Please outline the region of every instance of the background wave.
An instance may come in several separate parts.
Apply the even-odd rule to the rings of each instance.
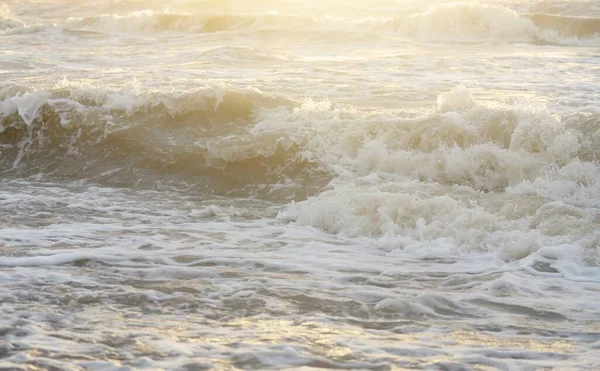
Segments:
[[[148,10],[119,15],[106,15],[82,18],[71,18],[65,23],[65,28],[110,33],[142,33],[172,32],[195,33],[238,32],[276,30],[283,31],[278,37],[297,36],[297,31],[312,32],[333,31],[384,36],[396,36],[424,41],[443,42],[511,42],[563,44],[570,45],[597,45],[600,38],[600,19],[563,16],[547,14],[520,14],[507,7],[496,5],[483,5],[471,3],[452,3],[430,7],[426,10],[393,17],[363,18],[325,16],[309,16],[273,13],[251,14],[209,14],[157,12]]]
[[[507,7],[496,5],[485,5],[470,3],[451,3],[432,7],[426,11],[413,14],[407,17],[395,21],[401,33],[407,36],[422,40],[444,42],[478,42],[482,41],[543,43],[575,45],[582,44],[596,45],[600,39],[600,19],[559,16],[543,14],[520,14]]]
[[[241,31],[275,29],[297,29],[301,30],[311,27],[319,27],[328,26],[328,22],[322,21],[315,17],[296,15],[271,13],[255,14],[208,14],[159,12],[147,10],[120,15],[106,15],[81,18],[70,18],[65,25],[70,28],[78,28],[109,33],[177,32],[194,33],[211,33],[225,31]]]
[[[600,37],[600,19],[598,18],[572,17],[549,14],[531,14],[526,16],[533,21],[540,30],[550,30],[564,37],[568,37],[582,39]]]

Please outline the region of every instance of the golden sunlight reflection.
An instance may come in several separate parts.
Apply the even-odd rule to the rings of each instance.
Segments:
[[[545,352],[568,353],[572,352],[574,348],[570,342],[563,340],[542,341],[537,339],[529,339],[524,336],[509,336],[505,334],[499,334],[495,336],[483,333],[478,333],[471,331],[455,331],[450,334],[450,338],[455,340],[459,344],[473,346],[473,345],[498,349],[532,350],[538,352]]]
[[[253,347],[278,346],[296,344],[294,352],[300,354],[304,352],[334,360],[342,361],[359,358],[361,350],[357,350],[356,344],[361,344],[363,351],[370,352],[370,356],[378,356],[384,359],[390,354],[401,357],[409,364],[420,367],[425,367],[442,362],[453,362],[454,356],[432,353],[428,357],[416,356],[425,343],[430,347],[475,347],[483,349],[498,349],[510,351],[568,354],[574,351],[574,345],[566,340],[551,340],[547,341],[516,335],[480,333],[463,330],[447,333],[429,332],[387,333],[383,336],[376,331],[373,332],[349,325],[328,323],[315,321],[296,321],[287,319],[265,318],[236,318],[226,322],[212,321],[194,325],[207,329],[198,334],[198,328],[193,329],[183,321],[165,321],[162,326],[156,327],[156,335],[169,337],[176,343],[201,345],[205,347],[215,346],[236,349],[253,349]],[[136,340],[135,347],[141,351],[157,354],[159,348],[144,340]],[[474,369],[490,369],[483,364],[473,364]],[[220,362],[223,366],[228,363]],[[352,343],[353,347],[346,345]]]

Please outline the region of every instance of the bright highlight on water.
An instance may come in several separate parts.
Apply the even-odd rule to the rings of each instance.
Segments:
[[[0,8],[0,370],[232,370],[239,369],[476,370],[600,369],[600,3],[593,1],[449,1],[152,0],[4,0]]]

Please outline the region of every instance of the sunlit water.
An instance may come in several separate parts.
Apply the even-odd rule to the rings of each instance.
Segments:
[[[0,366],[1,370],[49,370],[406,369],[597,370],[600,365],[600,3],[592,1],[327,1],[144,0],[134,1],[7,0],[0,5]]]

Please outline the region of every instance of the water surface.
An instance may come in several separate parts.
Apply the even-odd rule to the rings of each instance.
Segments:
[[[600,5],[592,1],[332,1],[138,0],[133,1],[7,0],[0,9],[0,368],[14,370],[58,370],[409,369],[594,370],[600,368],[600,249]]]

